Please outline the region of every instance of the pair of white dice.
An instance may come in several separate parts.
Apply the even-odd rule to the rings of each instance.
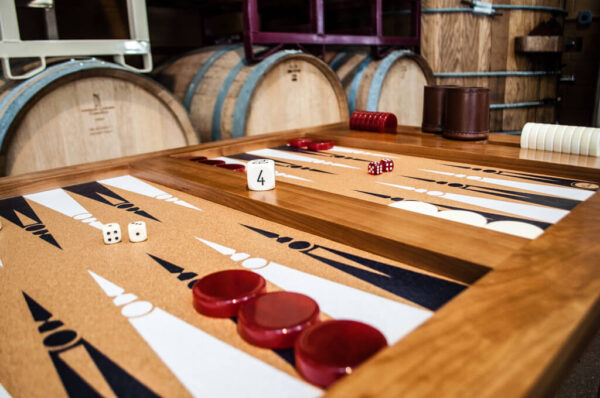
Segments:
[[[265,191],[275,189],[275,168],[274,161],[269,159],[257,159],[248,162],[246,166],[247,179],[248,189],[255,191]]]
[[[145,241],[147,238],[147,232],[146,223],[142,221],[136,221],[128,224],[128,230],[129,240],[135,243]],[[106,244],[113,244],[121,242],[122,236],[120,225],[117,223],[108,223],[103,226],[102,231],[104,242]]]

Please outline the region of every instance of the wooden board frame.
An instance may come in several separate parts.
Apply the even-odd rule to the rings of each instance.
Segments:
[[[429,321],[398,343],[379,353],[356,371],[330,388],[327,396],[481,396],[544,396],[551,393],[600,324],[600,247],[596,244],[600,231],[600,195],[594,195],[533,241],[498,234],[436,220],[435,239],[418,236],[396,239],[387,228],[373,228],[358,219],[359,215],[385,208],[372,203],[278,182],[277,190],[267,193],[246,192],[244,176],[180,159],[192,153],[219,156],[276,144],[295,136],[331,137],[339,144],[426,157],[535,172],[600,182],[600,168],[596,158],[573,157],[546,161],[521,151],[515,139],[494,135],[486,143],[466,143],[444,140],[437,136],[420,133],[411,128],[400,128],[398,135],[351,132],[340,124],[226,141],[0,179],[0,199],[84,181],[127,173],[172,187],[185,192],[348,244],[372,246],[366,250],[397,259],[402,257],[425,268],[472,283],[468,289],[437,312]],[[443,242],[449,235],[446,228],[451,229],[473,257],[462,255]],[[415,225],[423,223],[423,217],[396,212],[392,221]],[[348,210],[340,214],[327,210],[341,199]],[[482,253],[492,253],[493,260],[482,261]]]

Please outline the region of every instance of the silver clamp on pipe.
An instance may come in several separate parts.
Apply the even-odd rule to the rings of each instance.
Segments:
[[[466,0],[462,0],[461,3],[472,7],[472,12],[476,14],[487,15],[493,16],[494,15],[503,15],[496,11],[493,7],[492,3],[476,0],[470,1]]]

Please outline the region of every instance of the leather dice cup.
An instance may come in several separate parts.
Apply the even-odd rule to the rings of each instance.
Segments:
[[[424,91],[424,106],[423,113],[422,130],[425,132],[437,133],[441,134],[444,126],[445,106],[446,89],[458,86],[452,85],[442,85],[440,86],[425,86]]]
[[[444,126],[442,134],[446,138],[462,140],[482,140],[487,138],[489,133],[489,89],[480,87],[451,87],[446,89]]]

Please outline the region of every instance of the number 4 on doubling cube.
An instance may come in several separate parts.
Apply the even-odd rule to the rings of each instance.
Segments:
[[[263,170],[260,170],[257,180],[258,184],[259,182],[263,187],[265,183],[265,181],[264,177],[262,177]]]
[[[247,173],[247,180],[249,190],[262,191],[271,190],[275,188],[275,168],[274,161],[269,159],[259,159],[248,162],[246,169]]]

